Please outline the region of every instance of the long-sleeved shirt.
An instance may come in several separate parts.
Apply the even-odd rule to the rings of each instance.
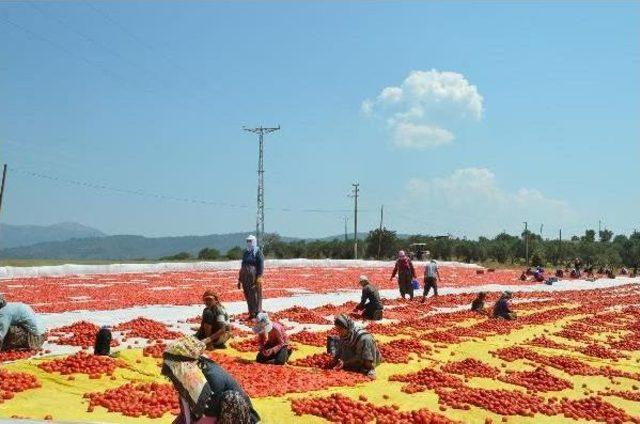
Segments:
[[[494,304],[493,315],[495,317],[500,317],[507,318],[511,312],[507,299],[503,298],[501,298]]]
[[[0,340],[4,340],[10,326],[19,326],[23,328],[27,331],[35,335],[41,335],[45,333],[44,325],[42,321],[34,312],[31,307],[23,303],[11,302],[0,308]]]
[[[259,277],[263,275],[264,267],[264,257],[260,249],[256,251],[252,250],[245,250],[243,253],[242,263],[241,265],[242,267],[247,266],[254,266],[256,270],[256,277]]]
[[[361,301],[357,307],[359,309],[364,309],[368,302],[371,308],[379,309],[383,309],[380,299],[379,293],[376,287],[370,284],[368,284],[363,287],[362,292]]]
[[[259,334],[258,339],[260,350],[265,356],[269,356],[278,352],[282,348],[288,345],[288,337],[284,328],[280,323],[273,322],[271,331],[266,336],[263,332]]]
[[[410,272],[412,278],[416,278],[415,270],[411,261],[409,258],[402,258],[397,260],[392,274],[391,278],[394,278],[397,273],[402,274]]]
[[[246,393],[236,380],[226,371],[216,363],[206,358],[200,359],[206,366],[203,371],[204,375],[212,390],[212,394],[210,408],[204,413],[210,416],[219,417],[221,410],[221,402],[224,392],[231,390],[239,392],[249,403],[252,422],[256,423],[260,421],[260,417],[253,407],[250,399]]]

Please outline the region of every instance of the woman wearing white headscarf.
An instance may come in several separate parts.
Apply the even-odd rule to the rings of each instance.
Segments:
[[[264,258],[262,253],[257,244],[256,236],[251,235],[246,238],[246,248],[243,255],[238,281],[238,288],[242,287],[248,307],[250,318],[255,318],[258,313],[262,311],[262,277],[264,269]]]

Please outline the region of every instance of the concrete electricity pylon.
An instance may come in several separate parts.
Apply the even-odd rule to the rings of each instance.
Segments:
[[[251,128],[243,127],[244,130],[253,133],[258,134],[259,138],[258,178],[257,201],[256,233],[256,237],[259,243],[262,239],[264,234],[264,166],[263,162],[264,150],[264,135],[280,130],[279,124],[277,127],[269,128],[259,127]]]

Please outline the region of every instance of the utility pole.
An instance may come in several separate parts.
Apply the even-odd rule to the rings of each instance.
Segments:
[[[264,167],[263,163],[264,149],[264,135],[280,130],[279,124],[277,127],[267,128],[261,127],[249,128],[243,127],[244,130],[253,133],[258,134],[259,138],[258,178],[257,201],[256,234],[256,237],[259,243],[262,239],[264,234]]]
[[[347,223],[348,219],[345,215],[344,220],[344,241],[347,242],[348,240]]]
[[[359,183],[352,184],[353,188],[353,192],[350,196],[354,198],[354,259],[358,259],[358,234],[357,230],[358,208],[359,184]]]
[[[5,184],[7,171],[7,164],[4,164],[3,169],[2,177],[2,181],[0,191],[0,212],[2,207],[2,202],[5,188]]]
[[[601,220],[598,220],[598,235],[600,234],[601,230]]]
[[[379,233],[378,252],[377,257],[379,261],[381,254],[381,243],[382,239],[383,223],[383,210],[384,206],[382,205],[381,204],[380,215],[380,220]]]
[[[529,246],[528,227],[528,222],[523,222],[523,223],[525,227],[525,231],[524,229],[525,235],[525,248],[526,264],[529,265]]]
[[[563,263],[562,250],[562,230],[560,227],[559,232],[559,246],[558,253],[559,263],[561,264]]]
[[[540,227],[540,237],[542,237],[543,229],[543,224],[541,224]]]

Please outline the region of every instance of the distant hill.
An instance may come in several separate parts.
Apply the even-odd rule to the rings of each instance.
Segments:
[[[184,251],[196,256],[199,251],[206,247],[218,249],[223,253],[236,246],[244,246],[247,232],[226,234],[199,236],[158,237],[152,238],[134,235],[119,235],[38,243],[33,245],[4,249],[0,250],[0,259],[54,259],[99,260],[154,259],[175,254]]]
[[[72,222],[66,222],[47,226],[31,225],[18,225],[0,224],[0,247],[4,249],[31,245],[44,242],[63,241],[75,239],[103,237],[106,234],[97,229]]]

